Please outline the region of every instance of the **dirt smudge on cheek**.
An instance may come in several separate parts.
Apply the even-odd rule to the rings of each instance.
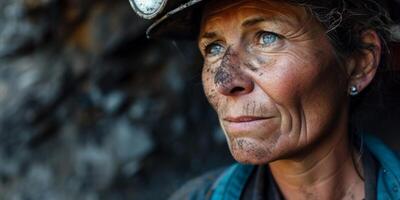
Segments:
[[[218,114],[219,115],[224,112],[225,108],[224,107],[225,103],[224,102],[225,98],[221,95],[219,93],[216,86],[215,81],[215,75],[218,74],[217,70],[215,66],[218,63],[205,63],[203,67],[202,75],[203,85],[205,96],[206,96],[208,101],[213,108]],[[225,76],[224,74],[220,74],[221,76]],[[221,78],[225,80],[227,78]]]
[[[212,65],[210,64],[205,63],[203,67],[202,78],[202,80],[204,92],[210,104],[215,108],[218,103],[218,99],[216,90],[215,89],[211,79],[212,75],[214,72],[214,70],[212,70]]]
[[[213,107],[214,109],[218,109],[219,107],[219,100],[217,95],[214,90],[209,90],[211,91],[205,91],[206,96],[209,102]]]
[[[263,65],[267,64],[266,58],[261,56],[257,56],[256,59],[257,63],[259,66],[263,66]]]
[[[257,72],[258,70],[258,68],[253,65],[249,62],[245,62],[243,65],[247,68],[254,72]]]
[[[253,72],[258,73],[259,77],[260,76],[264,75],[264,70],[269,68],[277,62],[275,58],[271,55],[272,56],[262,55],[247,54],[245,58],[247,59],[243,62],[243,66]]]

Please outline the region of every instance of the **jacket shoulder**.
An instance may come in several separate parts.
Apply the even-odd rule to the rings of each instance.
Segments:
[[[185,184],[170,197],[169,200],[205,200],[210,199],[211,195],[211,189],[213,185],[226,168],[221,168],[219,169],[210,171],[200,176],[189,181]]]

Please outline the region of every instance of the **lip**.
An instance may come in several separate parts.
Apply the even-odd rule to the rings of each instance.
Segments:
[[[272,118],[273,117],[265,117],[249,116],[241,116],[237,117],[227,117],[223,119],[226,121],[232,123],[245,123],[257,121],[264,120]]]
[[[247,116],[240,116],[238,117],[227,117],[223,119],[224,121],[224,126],[226,131],[233,136],[238,137],[244,136],[248,136],[252,134],[256,134],[260,132],[260,131],[264,132],[268,132],[271,131],[276,128],[276,123],[273,121],[274,117],[269,117]]]

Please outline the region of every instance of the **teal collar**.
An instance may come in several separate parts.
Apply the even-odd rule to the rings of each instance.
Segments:
[[[380,165],[380,168],[378,173],[377,192],[377,200],[400,199],[400,160],[398,156],[381,141],[375,137],[371,135],[364,135],[364,141],[367,147],[372,154],[376,159]]]

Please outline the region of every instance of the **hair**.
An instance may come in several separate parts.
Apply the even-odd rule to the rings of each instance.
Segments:
[[[318,21],[324,25],[327,31],[327,35],[336,51],[336,52],[340,59],[344,59],[353,54],[368,49],[372,50],[375,47],[364,44],[361,40],[361,34],[366,30],[371,29],[376,31],[382,43],[382,59],[378,70],[387,70],[389,66],[387,60],[390,51],[388,45],[389,42],[395,40],[392,36],[391,29],[393,23],[387,10],[385,7],[386,5],[383,0],[329,0],[325,1],[317,0],[289,0],[289,2],[305,7]]]

